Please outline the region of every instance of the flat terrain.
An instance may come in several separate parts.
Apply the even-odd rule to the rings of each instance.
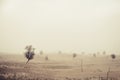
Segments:
[[[108,55],[104,55],[102,54],[96,55],[96,57],[92,55],[86,55],[81,54],[77,55],[74,59],[72,54],[63,54],[65,53],[59,54],[42,54],[44,55],[36,54],[34,57],[34,59],[29,61],[27,65],[26,63],[27,59],[24,56],[24,54],[18,55],[13,55],[0,53],[0,80],[116,80],[120,80],[120,55],[116,55],[116,57],[117,58],[113,59]],[[48,60],[45,60],[45,57],[48,56]],[[108,75],[108,79],[107,78]]]

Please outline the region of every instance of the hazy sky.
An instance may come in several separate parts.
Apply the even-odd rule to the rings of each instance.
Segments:
[[[20,53],[20,52],[24,51],[25,46],[30,44],[34,46],[37,50],[37,51],[42,50],[48,52],[57,51],[59,50],[67,52],[83,52],[81,51],[90,52],[103,51],[105,50],[109,52],[120,52],[120,0],[0,0],[0,52]]]

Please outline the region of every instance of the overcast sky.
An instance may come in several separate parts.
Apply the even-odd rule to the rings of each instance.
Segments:
[[[83,51],[88,52],[92,52],[103,51],[105,50],[112,53],[115,52],[119,53],[120,51],[120,0],[0,0],[0,52],[16,53],[20,53],[24,50],[25,46],[30,44],[34,46],[38,51],[41,50],[48,52],[52,52],[60,50],[64,52],[81,52]]]

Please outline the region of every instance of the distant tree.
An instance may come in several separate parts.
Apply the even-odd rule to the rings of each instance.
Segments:
[[[45,60],[48,60],[48,56],[47,57],[46,55]]]
[[[31,46],[33,45],[29,45],[28,47],[27,45],[25,49],[28,51],[25,52],[25,56],[28,60],[27,59],[26,65],[29,61],[29,60],[33,59],[33,58],[35,54],[34,51],[36,49]]]
[[[40,51],[40,54],[43,55],[43,51]]]
[[[93,56],[96,57],[96,54],[94,52]]]
[[[116,58],[116,55],[115,54],[111,54],[111,58],[114,59]]]
[[[103,51],[103,55],[106,55],[106,51]]]
[[[76,53],[73,53],[73,58],[74,58],[78,55]]]
[[[58,51],[59,54],[63,53],[61,52],[63,51]]]

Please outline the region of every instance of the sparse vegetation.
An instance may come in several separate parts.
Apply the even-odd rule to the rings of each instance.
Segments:
[[[73,60],[72,58],[71,60],[71,54],[67,55],[62,54],[60,57],[58,53],[55,55],[51,55],[41,56],[44,58],[35,57],[34,61],[31,62],[31,64],[24,65],[24,57],[22,56],[17,56],[17,54],[14,58],[10,58],[10,56],[0,56],[3,58],[0,58],[0,80],[120,80],[119,73],[120,75],[120,67],[119,69],[120,64],[114,63],[115,62],[111,63],[111,62],[108,58],[104,57],[103,56],[99,57],[100,55],[96,55],[99,56],[96,58],[95,58],[88,56],[85,55],[81,57],[81,55],[77,54],[77,58]],[[117,58],[113,60],[115,61],[119,59],[120,58]],[[51,60],[49,60],[49,58],[50,56]],[[83,59],[84,61],[84,66],[83,63]],[[106,67],[109,67],[107,70]],[[48,60],[50,61],[44,61],[47,60]],[[13,57],[12,54],[11,57]]]

